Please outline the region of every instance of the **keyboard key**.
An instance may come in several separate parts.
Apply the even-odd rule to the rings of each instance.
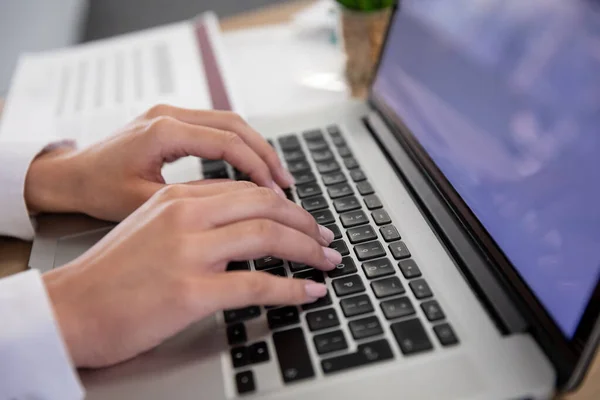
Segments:
[[[417,299],[421,299],[430,297],[433,295],[429,286],[424,279],[418,279],[410,282],[409,281],[409,285],[413,293]]]
[[[308,183],[310,184],[298,185],[296,187],[297,193],[299,198],[303,199],[304,198],[312,196],[319,195],[322,193],[321,189],[318,183]]]
[[[298,323],[299,321],[299,313],[297,307],[293,306],[287,306],[279,308],[270,310],[267,313],[267,319],[269,327],[272,330],[280,328],[286,326]]]
[[[385,316],[388,320],[392,319],[399,318],[415,314],[415,310],[413,306],[408,297],[401,297],[381,302],[380,306]]]
[[[443,346],[449,346],[454,345],[459,343],[459,341],[451,326],[447,323],[437,325],[433,327],[434,331],[440,342]]]
[[[308,183],[315,182],[316,180],[315,176],[314,175],[311,171],[305,170],[303,170],[292,174],[294,178],[295,182],[296,185],[300,185]]]
[[[322,297],[311,303],[306,303],[301,306],[303,310],[310,310],[330,305],[332,304],[331,298],[328,292],[324,297]]]
[[[362,266],[366,276],[369,279],[373,279],[389,275],[394,274],[394,267],[390,261],[386,258],[382,258],[363,263]]]
[[[387,212],[383,209],[379,209],[372,212],[371,214],[374,220],[377,225],[383,225],[391,223],[391,220]]]
[[[231,271],[250,270],[250,266],[249,262],[245,261],[235,261],[228,263],[226,271]]]
[[[391,328],[397,342],[403,354],[407,355],[421,352],[433,349],[433,347],[427,335],[423,326],[419,320],[415,318],[406,321],[398,322],[391,324]]]
[[[328,374],[346,370],[351,368],[383,361],[393,359],[393,354],[388,342],[384,338],[376,341],[359,345],[356,352],[326,359],[321,362],[321,364],[324,374]]]
[[[295,135],[285,135],[287,136],[280,137],[278,140],[280,146],[283,151],[287,151],[294,150],[300,148],[300,143],[298,137]]]
[[[388,225],[380,228],[380,232],[386,242],[390,242],[392,241],[401,239],[400,235],[394,225]]]
[[[321,151],[316,151],[312,152],[312,157],[315,162],[321,162],[328,161],[334,159],[334,157],[333,153],[329,150],[319,150]]]
[[[248,347],[248,353],[250,361],[252,364],[264,362],[268,361],[270,358],[268,348],[266,342],[262,341],[253,344]]]
[[[389,248],[393,256],[396,260],[407,258],[411,256],[411,254],[407,247],[405,243],[401,241],[390,243]]]
[[[350,150],[347,146],[342,146],[338,148],[338,154],[343,158],[352,156],[352,152]]]
[[[334,160],[331,161],[318,163],[317,164],[317,170],[322,174],[338,171],[340,168],[339,164]]]
[[[282,189],[286,197],[289,201],[295,202],[293,194],[291,188],[284,188],[286,189]]]
[[[339,172],[335,172],[327,174],[322,175],[323,183],[327,186],[333,185],[341,183],[347,182],[347,179],[343,172],[337,171]]]
[[[313,197],[302,200],[301,204],[303,208],[307,211],[314,211],[322,209],[328,208],[328,204],[326,200],[323,196],[317,196]]]
[[[203,160],[201,166],[202,164],[202,172],[205,179],[225,179],[229,177],[228,174],[227,165],[224,161],[220,160]]]
[[[226,310],[224,312],[224,319],[227,324],[243,321],[255,318],[260,316],[261,312],[260,307],[256,306],[251,306],[249,307]]]
[[[340,239],[342,236],[341,232],[339,228],[336,224],[332,224],[324,226],[334,233],[334,239]]]
[[[277,268],[268,269],[264,271],[273,275],[283,277],[287,277],[287,275],[286,271],[284,267],[275,267]]]
[[[364,285],[360,276],[355,274],[345,277],[333,280],[332,283],[334,290],[338,297],[341,297],[365,291]]]
[[[343,158],[344,164],[347,169],[352,169],[357,168],[359,167],[359,163],[357,161],[354,157],[350,156],[351,157],[347,157]]]
[[[367,295],[361,295],[357,296],[343,299],[340,301],[340,305],[345,316],[349,318],[354,316],[372,312],[374,310],[370,300]]]
[[[238,347],[233,347],[230,351],[232,362],[234,368],[239,368],[248,365],[250,362],[248,353],[248,349],[244,346],[240,346]]]
[[[255,385],[253,372],[250,370],[246,371],[240,372],[235,375],[236,386],[238,394],[244,394],[254,392],[256,389]]]
[[[378,280],[371,283],[371,287],[374,293],[377,298],[383,298],[401,294],[405,293],[405,290],[398,277],[389,277],[389,278]]]
[[[398,263],[398,265],[403,275],[406,279],[416,278],[421,276],[421,272],[418,267],[414,260],[410,259],[406,260],[403,260]]]
[[[339,213],[347,212],[348,211],[352,211],[361,208],[361,204],[355,196],[349,196],[347,197],[339,198],[333,201],[334,209]]]
[[[347,246],[343,240],[336,240],[338,241],[334,241],[328,246],[331,248],[337,251],[343,256],[349,255],[349,251]]]
[[[365,181],[366,177],[364,173],[361,169],[354,169],[350,171],[350,173],[351,179],[355,182]]]
[[[421,304],[421,307],[426,316],[429,321],[435,321],[440,320],[445,318],[445,315],[441,308],[436,300],[429,300]]]
[[[348,196],[352,194],[353,194],[353,189],[346,183],[340,183],[342,184],[333,185],[328,187],[327,189],[329,196],[333,199]]]
[[[340,215],[340,219],[344,228],[348,228],[364,224],[368,222],[368,219],[365,213],[361,210],[358,210],[341,214]]]
[[[384,249],[379,241],[374,241],[356,245],[354,248],[356,254],[359,261],[364,261],[385,256],[386,254]]]
[[[375,239],[378,238],[373,228],[369,225],[364,225],[360,226],[354,228],[348,229],[346,233],[350,241],[350,243],[355,244]]]
[[[348,346],[344,334],[340,329],[335,331],[326,333],[314,336],[314,341],[315,347],[318,354],[324,354],[332,352],[346,349]]]
[[[251,181],[251,179],[249,175],[244,172],[234,169],[234,179],[237,181]]]
[[[282,378],[285,383],[288,383],[312,377],[314,376],[314,372],[304,335],[302,328],[295,328],[293,329],[277,332],[273,334],[273,343],[275,347]]]
[[[322,131],[319,129],[315,129],[313,130],[305,131],[303,134],[304,139],[307,141],[323,141],[324,137]]]
[[[365,196],[374,193],[374,191],[371,185],[368,181],[365,180],[360,182],[356,184],[357,189],[361,195]]]
[[[329,125],[326,129],[327,132],[332,138],[341,136],[341,133],[338,126],[336,125]]]
[[[335,269],[328,272],[328,275],[330,278],[334,278],[354,273],[357,271],[354,261],[349,257],[343,257],[341,263],[337,265]]]
[[[300,271],[311,268],[313,268],[307,265],[302,263],[290,262],[289,265],[290,269],[292,273],[295,272]]]
[[[346,142],[343,137],[339,136],[335,137],[332,137],[332,141],[335,146],[338,147],[346,146]]]
[[[231,345],[235,345],[243,343],[247,340],[247,335],[244,323],[237,323],[227,327],[227,333],[228,343]]]
[[[324,281],[324,276],[322,271],[313,268],[293,274],[293,278],[298,279],[312,280],[313,281],[323,283]]]
[[[333,214],[328,210],[319,210],[321,211],[316,211],[311,213],[315,219],[318,224],[323,225],[329,224],[335,222],[335,220]]]
[[[335,309],[331,308],[326,309],[312,312],[306,314],[306,319],[310,330],[313,331],[321,330],[333,327],[339,325],[339,321]]]
[[[377,335],[382,334],[383,330],[377,317],[376,316],[372,316],[348,322],[349,328],[351,332],[354,339],[357,340],[363,339]]]
[[[288,169],[290,173],[294,174],[303,171],[309,171],[310,169],[310,165],[307,161],[303,160],[299,160],[301,161],[296,161],[289,163],[288,164]]]
[[[365,196],[364,199],[365,204],[369,210],[372,210],[377,209],[382,207],[382,204],[380,200],[377,195],[373,194],[371,195]]]
[[[295,149],[297,150],[288,151],[283,153],[283,157],[286,162],[289,163],[297,161],[303,161],[305,160],[305,156],[304,152],[300,149]]]
[[[255,268],[257,270],[262,270],[279,266],[283,265],[283,260],[271,256],[267,256],[262,258],[254,260]]]
[[[323,140],[315,140],[317,141],[313,141],[307,142],[307,146],[308,148],[311,152],[324,150],[328,150],[329,148],[328,144]]]

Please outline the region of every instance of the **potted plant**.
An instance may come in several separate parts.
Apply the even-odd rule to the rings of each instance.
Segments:
[[[396,4],[396,0],[336,0],[340,7],[341,34],[347,58],[345,72],[347,82],[354,97],[365,97],[372,78],[375,66],[378,60],[391,14],[392,7]]]

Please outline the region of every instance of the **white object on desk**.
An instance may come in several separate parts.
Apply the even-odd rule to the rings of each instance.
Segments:
[[[189,108],[208,109],[213,108],[215,101],[212,82],[214,76],[208,76],[206,46],[202,48],[201,29],[217,64],[223,64],[224,57],[219,38],[220,32],[216,16],[210,12],[195,20],[182,22],[64,49],[23,55],[15,72],[0,127],[0,140],[7,138],[23,140],[51,135],[55,137],[77,140],[79,146],[87,146],[108,136],[148,108],[158,103],[165,103]],[[200,168],[196,158],[186,158],[165,167],[162,173],[168,182],[200,179]],[[240,112],[240,105],[222,68],[217,67],[216,71],[228,99],[228,106]]]

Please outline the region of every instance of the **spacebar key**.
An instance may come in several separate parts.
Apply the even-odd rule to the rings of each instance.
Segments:
[[[375,341],[359,345],[355,353],[348,354],[337,357],[329,358],[322,361],[323,372],[326,374],[337,372],[352,368],[393,358],[393,354],[387,340],[385,339]]]
[[[284,382],[288,383],[312,377],[315,375],[303,332],[301,328],[296,328],[292,329],[273,333],[273,340],[282,376]]]

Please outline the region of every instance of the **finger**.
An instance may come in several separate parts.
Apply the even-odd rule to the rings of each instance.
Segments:
[[[200,221],[195,221],[191,215],[192,224],[197,225],[203,224],[209,228],[221,226],[244,220],[265,218],[277,222],[304,233],[318,241],[322,246],[329,246],[335,235],[328,229],[317,224],[312,215],[296,204],[278,196],[270,189],[259,187],[237,192],[233,196],[228,193],[211,197],[201,202],[197,202],[198,212],[192,213],[200,218]]]
[[[263,272],[240,271],[214,275],[208,282],[203,282],[202,290],[198,293],[203,293],[202,300],[210,299],[212,311],[216,311],[226,309],[239,308],[251,305],[292,305],[310,303],[327,294],[327,285],[301,279],[292,279],[279,277]]]
[[[185,123],[169,117],[160,117],[151,124],[150,129],[159,140],[161,148],[161,155],[164,160],[189,156],[195,156],[210,159],[223,159],[244,173],[248,174],[253,181],[262,186],[269,187],[278,192],[281,196],[285,196],[279,187],[273,180],[270,170],[264,161],[235,133],[207,127],[201,127]]]
[[[215,265],[224,266],[229,262],[260,258],[268,255],[283,259],[306,264],[322,270],[330,270],[336,267],[341,261],[341,254],[330,248],[321,246],[315,239],[299,231],[274,221],[266,219],[254,219],[233,223],[228,225],[203,232],[200,238],[194,240],[203,244],[195,249],[203,254],[196,254],[196,257],[204,259]]]
[[[288,187],[294,183],[293,177],[289,173],[283,166],[277,154],[267,141],[242,118],[237,114],[228,111],[210,110],[201,110],[187,109],[169,106],[156,106],[156,108],[151,110],[151,114],[155,117],[160,115],[169,116],[190,124],[205,126],[236,133],[264,160],[270,169],[276,183],[282,187]]]

